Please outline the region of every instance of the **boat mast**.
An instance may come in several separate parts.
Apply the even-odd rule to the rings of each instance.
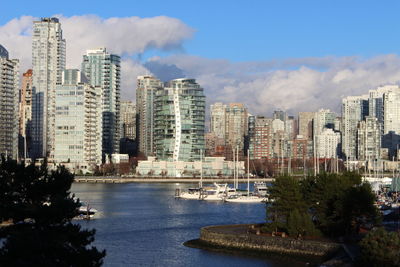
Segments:
[[[200,180],[199,187],[202,188],[203,188],[203,151],[201,148],[200,153],[201,168],[200,175]]]
[[[247,151],[247,196],[249,197],[250,184],[250,180],[249,165],[249,148]]]

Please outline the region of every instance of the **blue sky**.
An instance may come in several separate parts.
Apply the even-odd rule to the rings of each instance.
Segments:
[[[246,61],[291,58],[332,56],[355,56],[370,57],[382,54],[399,53],[400,46],[399,19],[400,1],[251,1],[143,1],[84,1],[58,1],[39,0],[41,1],[2,1],[1,8],[0,26],[17,16],[28,15],[40,17],[55,14],[61,14],[68,16],[90,14],[95,14],[103,18],[135,16],[144,17],[150,17],[162,15],[177,18],[196,30],[193,39],[185,42],[184,47],[186,53],[209,58],[222,58],[234,61]],[[155,51],[147,51],[148,56],[161,52]]]
[[[314,111],[325,107],[340,113],[341,100],[344,96],[364,94],[380,85],[391,84],[400,84],[400,1],[318,0],[290,0],[271,1],[241,0],[187,1],[170,0],[158,1],[110,0],[106,1],[70,0],[64,1],[44,0],[36,1],[0,0],[0,41],[9,51],[12,56],[20,59],[22,72],[31,66],[31,40],[29,34],[34,17],[46,17],[59,14],[67,46],[67,67],[78,68],[85,50],[105,45],[111,52],[122,55],[122,98],[134,100],[137,75],[153,74],[164,80],[185,77],[195,78],[204,88],[209,102],[243,102],[253,114],[268,115],[275,109],[282,109],[294,114],[299,111]]]

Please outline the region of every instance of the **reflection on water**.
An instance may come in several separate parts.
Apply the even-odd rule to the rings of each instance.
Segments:
[[[182,245],[185,241],[198,238],[200,228],[207,225],[263,222],[265,217],[265,209],[264,204],[245,204],[199,201],[195,200],[182,200],[174,198],[175,184],[145,184],[134,183],[130,184],[73,184],[72,191],[82,201],[97,209],[100,213],[99,218],[91,221],[78,221],[84,227],[97,229],[95,245],[100,249],[106,249],[105,266],[282,266],[295,265],[294,263],[247,257],[228,254],[217,253],[186,247]]]

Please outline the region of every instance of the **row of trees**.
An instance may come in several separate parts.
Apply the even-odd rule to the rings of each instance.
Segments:
[[[277,178],[270,191],[270,197],[275,200],[267,206],[267,223],[265,229],[268,231],[281,231],[285,232],[291,236],[317,236],[322,235],[332,237],[347,235],[358,233],[361,225],[373,225],[379,222],[380,218],[379,212],[374,205],[375,197],[371,190],[369,184],[361,183],[361,177],[357,173],[346,172],[341,174],[323,173],[314,177],[310,176],[302,180],[287,176]]]
[[[81,204],[69,191],[74,178],[72,174],[62,167],[54,171],[49,172],[45,163],[39,168],[32,165],[27,166],[23,163],[18,163],[12,160],[7,160],[3,157],[0,162],[0,225],[0,266],[101,266],[106,251],[99,251],[96,247],[90,246],[94,239],[95,230],[82,230],[79,224],[74,224],[70,221],[77,215],[77,210]]]

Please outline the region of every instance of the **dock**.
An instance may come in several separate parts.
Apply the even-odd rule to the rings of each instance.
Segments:
[[[75,176],[74,182],[79,183],[198,183],[200,180],[200,178],[193,178],[171,177],[166,178],[158,177],[131,177],[109,176],[105,177],[97,176]],[[215,183],[213,182],[222,183],[233,183],[234,180],[233,177],[217,177],[213,178],[202,178],[203,183]],[[261,182],[261,181],[269,183],[274,181],[274,178],[250,178],[250,182]],[[240,178],[238,182],[247,182],[247,178]]]

